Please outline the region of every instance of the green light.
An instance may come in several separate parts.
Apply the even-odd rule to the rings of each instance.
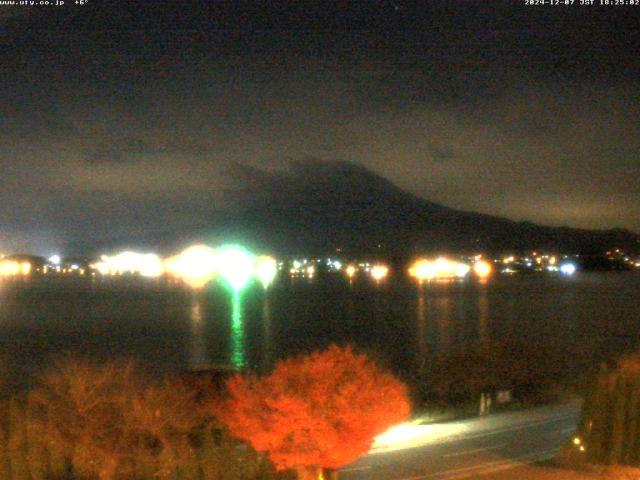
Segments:
[[[249,252],[239,247],[232,246],[223,248],[218,255],[218,272],[223,279],[228,283],[235,292],[241,290],[250,280],[254,272],[254,258]]]
[[[234,291],[232,309],[232,323],[231,327],[232,341],[231,363],[238,369],[242,369],[246,365],[246,361],[244,351],[244,328],[241,307],[240,297],[238,291]]]

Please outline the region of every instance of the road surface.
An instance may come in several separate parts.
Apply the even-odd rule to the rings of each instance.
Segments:
[[[567,443],[575,430],[580,408],[578,404],[571,403],[556,406],[536,408],[522,411],[491,415],[464,421],[430,425],[408,424],[401,425],[378,437],[370,453],[356,462],[340,470],[339,480],[449,480],[480,477],[484,474],[488,474],[551,458]]]

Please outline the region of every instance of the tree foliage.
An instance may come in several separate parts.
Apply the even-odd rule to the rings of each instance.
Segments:
[[[634,354],[620,359],[614,368],[610,368],[607,364],[603,364],[588,389],[582,410],[577,437],[581,440],[578,446],[590,462],[598,464],[616,464],[636,466],[640,464],[640,354]]]
[[[405,420],[410,411],[406,386],[390,374],[380,369],[364,355],[355,353],[350,347],[342,348],[334,345],[324,351],[279,362],[272,373],[262,378],[238,375],[228,381],[229,398],[217,414],[234,435],[248,442],[257,451],[266,452],[278,469],[309,467],[336,468],[349,463],[368,452],[375,436],[392,425]]]
[[[534,400],[538,398],[542,399],[553,392],[552,384],[554,379],[558,374],[553,355],[542,345],[530,340],[527,344],[511,344],[496,342],[484,342],[472,347],[439,355],[426,365],[420,375],[427,391],[435,393],[437,399],[446,404],[457,404],[470,401],[477,401],[481,393],[502,389],[513,389],[515,395],[521,399]]]
[[[100,365],[72,359],[60,360],[41,380],[40,386],[29,395],[45,414],[40,416],[44,421],[37,421],[40,435],[50,446],[65,451],[74,469],[84,476],[96,475],[102,480],[108,480],[131,473],[142,465],[155,478],[169,477],[175,474],[175,470],[193,457],[188,434],[205,422],[205,413],[195,400],[195,393],[178,381],[151,382],[141,376],[135,364],[124,362],[110,362]]]

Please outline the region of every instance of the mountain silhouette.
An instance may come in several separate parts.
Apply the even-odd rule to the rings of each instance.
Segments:
[[[271,172],[239,165],[234,173],[246,188],[235,192],[229,200],[233,207],[217,216],[214,221],[220,237],[271,249],[282,254],[342,252],[352,254],[373,254],[402,256],[431,252],[499,252],[537,249],[586,254],[600,254],[613,247],[634,251],[640,250],[640,235],[621,229],[603,231],[539,226],[529,222],[518,222],[494,216],[452,209],[423,199],[402,190],[389,181],[359,165],[347,162],[313,160],[289,161],[288,169]]]
[[[404,191],[386,179],[357,164],[347,162],[309,159],[287,161],[287,167],[270,170],[235,164],[231,170],[233,188],[224,194],[224,208],[215,211],[205,220],[198,223],[134,234],[128,233],[126,238],[112,238],[90,245],[70,244],[68,250],[90,255],[105,250],[145,247],[171,253],[197,241],[217,245],[224,243],[239,243],[258,252],[269,252],[281,255],[326,255],[338,252],[346,255],[404,259],[420,254],[485,252],[490,253],[518,252],[540,250],[596,256],[616,247],[631,252],[640,252],[640,235],[624,229],[598,230],[540,226],[529,222],[518,222],[495,216],[453,209],[424,199]]]

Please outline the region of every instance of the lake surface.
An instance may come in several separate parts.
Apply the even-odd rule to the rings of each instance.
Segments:
[[[265,372],[279,358],[323,347],[333,342],[353,344],[371,354],[380,362],[405,377],[435,356],[472,348],[480,342],[540,346],[563,374],[570,376],[609,358],[640,346],[640,272],[608,273],[578,273],[571,277],[544,275],[495,276],[485,284],[470,280],[460,283],[437,283],[418,287],[407,280],[392,278],[378,286],[365,280],[350,284],[340,277],[320,277],[313,280],[282,278],[265,293],[259,285],[250,286],[236,297],[215,282],[198,295],[166,281],[127,278],[60,278],[46,277],[0,282],[0,361],[5,365],[11,384],[24,385],[62,352],[73,352],[98,358],[134,357],[156,372],[196,368],[217,362]]]

